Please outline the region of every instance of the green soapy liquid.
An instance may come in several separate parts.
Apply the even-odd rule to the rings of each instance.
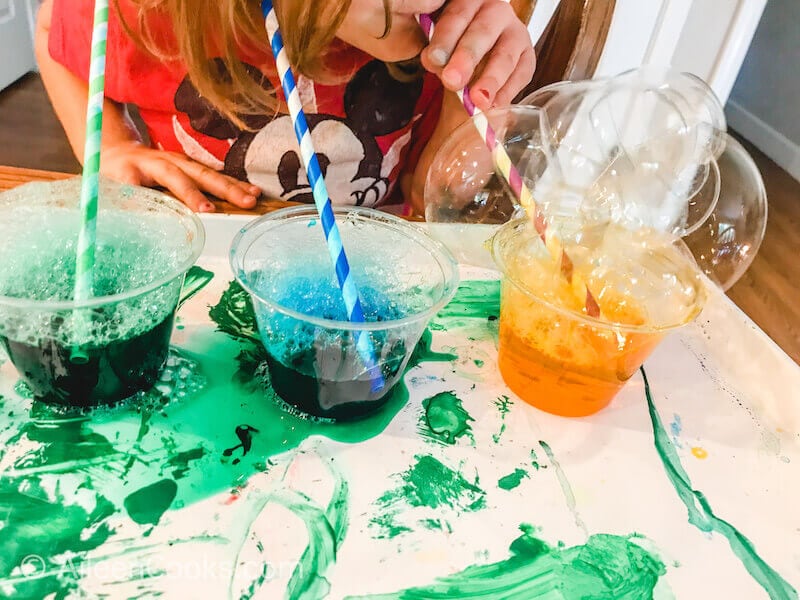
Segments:
[[[510,545],[511,556],[505,560],[488,564],[471,566],[457,573],[441,577],[429,585],[388,594],[365,596],[360,598],[375,600],[443,600],[447,599],[526,600],[650,600],[660,577],[666,573],[664,563],[635,542],[636,538],[602,534],[590,536],[585,544],[568,548],[552,547],[534,535],[534,529],[528,525],[521,525],[523,534]]]
[[[15,215],[15,222],[2,224],[3,238],[0,242],[0,260],[4,266],[0,274],[0,295],[43,301],[54,300],[61,301],[74,299],[78,232],[82,229],[80,211],[54,208],[45,212],[33,206],[28,213],[22,206]],[[97,238],[93,276],[93,296],[108,296],[140,288],[175,270],[189,255],[185,232],[181,224],[170,217],[160,217],[109,210],[102,213],[98,219]]]
[[[464,408],[461,400],[451,392],[444,392],[423,400],[424,413],[420,423],[421,434],[428,439],[452,445],[463,436],[472,437],[470,422],[474,420]]]

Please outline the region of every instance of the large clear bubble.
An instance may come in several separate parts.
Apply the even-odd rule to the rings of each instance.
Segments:
[[[767,197],[762,177],[754,161],[740,143],[730,136],[726,136],[726,144],[723,153],[717,160],[720,178],[720,188],[715,208],[707,220],[698,228],[684,238],[702,271],[723,290],[727,290],[736,283],[750,266],[758,251],[765,235],[767,219]]]
[[[455,130],[434,158],[425,187],[426,218],[435,234],[451,247],[461,261],[488,267],[492,263],[485,242],[500,225],[526,213],[507,183],[509,174],[499,167],[498,152],[505,152],[534,200],[537,218],[565,242],[589,249],[612,226],[684,237],[702,270],[723,290],[731,286],[750,265],[764,235],[767,205],[760,176],[748,154],[725,133],[724,113],[715,95],[705,83],[691,75],[648,67],[606,80],[555,84],[532,94],[519,105],[491,110],[484,115],[502,149],[492,154],[473,119]]]

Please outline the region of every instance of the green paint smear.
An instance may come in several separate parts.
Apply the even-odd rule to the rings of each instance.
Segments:
[[[522,535],[510,545],[511,556],[503,561],[482,565],[471,566],[460,572],[440,578],[430,585],[388,594],[361,597],[376,600],[436,600],[440,599],[543,600],[640,600],[651,599],[658,579],[667,572],[663,562],[633,541],[634,536],[624,537],[605,534],[591,535],[585,544],[568,548],[551,546],[534,536],[534,528],[528,525],[521,525]]]
[[[420,430],[424,437],[450,445],[455,444],[457,440],[465,435],[471,437],[471,427],[469,423],[474,420],[463,407],[462,402],[453,392],[443,392],[422,401],[424,412],[421,419]]]
[[[643,367],[641,371],[643,377],[650,416],[653,428],[655,446],[669,479],[688,512],[689,523],[706,533],[717,532],[725,537],[734,553],[740,560],[748,572],[769,595],[773,600],[798,599],[797,591],[758,555],[751,541],[729,523],[715,515],[708,500],[701,491],[694,490],[690,478],[681,463],[676,449],[665,428],[654,403],[646,373]]]
[[[157,525],[163,515],[175,499],[178,488],[176,482],[171,479],[164,479],[160,481],[140,489],[127,496],[123,504],[128,514],[135,523]]]
[[[399,518],[410,508],[426,507],[432,509],[446,508],[457,513],[478,511],[486,507],[485,492],[480,488],[477,476],[474,482],[467,479],[459,472],[448,467],[431,455],[416,455],[414,464],[407,470],[393,477],[399,481],[399,486],[386,492],[376,500],[375,505],[380,510],[379,514],[371,519],[370,526],[377,529],[376,538],[383,539],[390,539],[412,530],[409,526],[400,522]],[[434,529],[449,529],[449,524],[438,522]],[[424,527],[431,528],[430,519],[417,522]]]
[[[331,472],[335,479],[334,491],[327,507],[323,508],[303,493],[293,490],[281,490],[269,495],[252,514],[259,515],[270,502],[282,505],[303,521],[307,530],[309,541],[294,570],[286,588],[285,597],[291,600],[321,600],[329,595],[330,585],[325,576],[328,570],[335,564],[338,551],[345,537],[349,523],[349,489],[347,483],[340,473],[329,465]],[[257,586],[252,586],[242,598],[252,596]]]
[[[503,477],[498,480],[498,487],[504,490],[509,491],[518,487],[521,483],[523,478],[528,478],[529,476],[525,470],[518,468],[512,473]]]

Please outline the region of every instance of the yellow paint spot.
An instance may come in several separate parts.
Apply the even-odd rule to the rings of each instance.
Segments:
[[[704,448],[700,447],[692,447],[691,451],[693,455],[697,458],[702,460],[707,458],[708,457],[708,453]]]

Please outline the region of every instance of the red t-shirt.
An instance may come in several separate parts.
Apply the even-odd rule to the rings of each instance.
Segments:
[[[428,74],[408,83],[392,78],[385,64],[348,45],[335,53],[352,75],[339,85],[322,85],[299,75],[297,82],[332,201],[337,204],[379,205],[388,203],[401,172],[413,169],[438,120],[441,103],[441,88],[436,78]],[[107,53],[106,96],[117,102],[137,106],[155,147],[182,153],[214,169],[260,186],[268,197],[312,203],[311,191],[300,158],[292,123],[286,112],[246,120],[255,131],[244,131],[214,109],[197,93],[183,66],[163,63],[140,48],[128,35],[113,8],[110,12]],[[86,81],[88,75],[92,24],[93,0],[55,0],[49,42],[50,56]],[[242,51],[240,58],[261,85],[279,90],[279,80],[274,76],[275,66],[271,55]],[[127,25],[136,25],[136,10],[128,0],[119,2]],[[168,21],[152,23],[165,36],[172,36]]]

